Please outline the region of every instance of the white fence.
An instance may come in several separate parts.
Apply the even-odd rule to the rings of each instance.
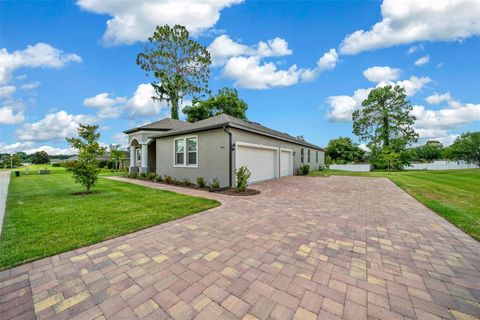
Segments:
[[[435,161],[432,163],[414,163],[404,168],[406,170],[446,170],[465,169],[480,168],[478,165],[466,163],[465,161]]]
[[[363,172],[367,172],[371,171],[371,165],[369,164],[329,164],[329,169],[335,170],[348,171]]]

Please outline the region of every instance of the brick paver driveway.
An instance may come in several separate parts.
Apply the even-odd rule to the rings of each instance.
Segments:
[[[223,205],[212,210],[74,251],[55,256],[0,273],[0,316],[2,320],[18,316],[25,318],[68,318],[76,316],[83,319],[106,318],[117,319],[138,318],[165,319],[328,319],[473,319],[480,316],[480,244],[420,204],[388,180],[334,176],[327,178],[292,177],[257,185],[263,194],[251,197],[231,197],[212,195],[222,200]]]

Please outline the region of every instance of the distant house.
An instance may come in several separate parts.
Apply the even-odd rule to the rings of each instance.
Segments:
[[[239,119],[223,114],[193,123],[170,119],[165,119],[125,131],[128,136],[130,152],[130,172],[155,172],[162,175],[167,175],[179,180],[188,179],[194,182],[198,176],[208,180],[217,178],[221,186],[233,186],[235,177],[234,173],[236,169],[245,165],[251,172],[250,182],[254,182],[294,175],[302,164],[307,164],[314,170],[324,165],[324,149],[299,138],[271,129],[254,122]]]
[[[122,152],[122,156],[119,163],[119,169],[126,169],[128,168],[130,163],[129,156],[129,152],[127,151],[120,151]],[[106,162],[110,161],[110,152],[105,152],[105,153],[97,157],[98,162]],[[61,161],[61,162],[78,160],[78,155],[73,156]]]

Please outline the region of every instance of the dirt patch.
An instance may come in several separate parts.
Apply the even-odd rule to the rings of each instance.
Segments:
[[[94,190],[96,191],[92,191],[86,192],[88,191],[76,192],[72,193],[72,195],[79,196],[88,196],[97,194],[103,192],[99,190]]]
[[[223,194],[231,196],[250,196],[257,195],[261,193],[259,190],[251,189],[247,189],[243,192],[237,192],[236,189],[232,188],[228,189],[225,189],[217,191],[214,192],[218,193]]]

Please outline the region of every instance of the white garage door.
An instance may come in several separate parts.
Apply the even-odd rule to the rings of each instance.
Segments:
[[[281,151],[280,164],[280,173],[281,177],[285,176],[289,176],[293,175],[293,152],[289,150],[283,150]]]
[[[267,148],[259,146],[244,145],[240,142],[237,142],[236,155],[236,169],[240,168],[242,166],[246,166],[251,173],[250,182],[254,182],[276,178],[276,163],[277,149]]]

